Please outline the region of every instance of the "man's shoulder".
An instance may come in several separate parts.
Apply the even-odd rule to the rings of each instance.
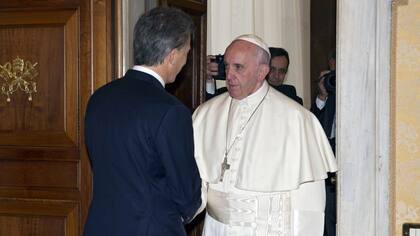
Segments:
[[[273,107],[273,110],[277,112],[283,113],[294,114],[298,114],[307,115],[307,113],[310,113],[307,109],[300,104],[293,100],[282,92],[276,91],[275,90],[270,93],[270,99],[271,97],[270,102]]]
[[[274,88],[280,92],[289,94],[296,95],[296,89],[293,85],[284,84],[277,86],[273,86]]]
[[[283,84],[279,86],[273,86],[276,90],[282,93],[300,104],[303,105],[303,99],[298,96],[297,95],[296,88],[292,85]]]
[[[296,88],[292,85],[286,84],[282,84],[281,87],[285,87],[284,88],[295,92],[296,94]]]
[[[139,71],[130,70],[122,77],[114,80],[97,89],[90,98],[91,101],[100,101],[103,103],[114,103],[137,104],[137,107],[142,107],[146,108],[152,106],[154,110],[168,109],[172,106],[182,106],[188,109],[185,105],[174,96],[166,91],[158,81],[150,75]]]

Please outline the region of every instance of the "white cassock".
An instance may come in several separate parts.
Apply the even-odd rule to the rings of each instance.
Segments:
[[[193,116],[195,156],[203,183],[203,204],[201,210],[207,207],[203,236],[232,236],[236,235],[257,236],[273,235],[314,236],[323,235],[325,199],[324,179],[327,178],[327,172],[333,172],[337,170],[335,158],[322,128],[315,116],[299,104],[272,88],[265,81],[263,86],[247,98],[240,100],[233,99],[226,93],[212,99],[198,107]],[[226,149],[228,151],[227,160],[230,166],[224,173],[221,181],[222,170],[221,166]]]

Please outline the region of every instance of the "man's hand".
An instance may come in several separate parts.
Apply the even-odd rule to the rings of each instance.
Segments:
[[[317,96],[317,97],[323,101],[327,101],[326,100],[328,96],[328,93],[324,85],[325,76],[324,78],[323,76],[331,71],[327,70],[321,72],[319,77],[320,79],[318,83],[319,92]]]

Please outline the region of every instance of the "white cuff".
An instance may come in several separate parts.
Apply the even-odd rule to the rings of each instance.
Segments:
[[[320,99],[317,97],[316,98],[315,102],[318,109],[322,110],[324,107],[326,103],[326,100],[324,101]]]
[[[215,82],[214,79],[206,79],[206,92],[210,94],[215,94],[216,90]]]

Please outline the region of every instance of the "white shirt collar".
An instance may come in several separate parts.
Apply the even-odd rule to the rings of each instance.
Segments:
[[[132,69],[135,70],[143,72],[152,76],[156,79],[161,83],[163,87],[165,87],[165,83],[161,76],[159,74],[152,70],[143,66],[138,65],[134,65]]]

